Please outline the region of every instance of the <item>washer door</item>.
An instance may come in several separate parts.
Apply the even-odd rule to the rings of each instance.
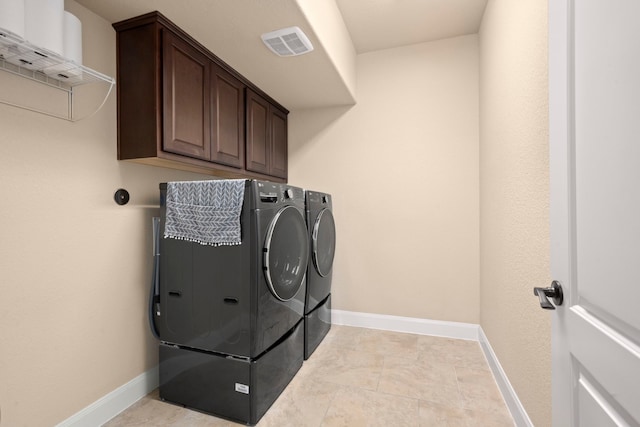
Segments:
[[[313,249],[312,256],[314,265],[316,270],[320,276],[325,277],[331,272],[335,253],[336,236],[335,223],[331,210],[324,208],[317,216],[313,227],[312,236],[312,243]]]
[[[301,213],[294,206],[286,206],[275,215],[270,224],[267,233],[263,250],[264,257],[263,269],[268,286],[275,297],[282,301],[287,301],[292,299],[303,284],[309,255],[309,245],[305,220]]]

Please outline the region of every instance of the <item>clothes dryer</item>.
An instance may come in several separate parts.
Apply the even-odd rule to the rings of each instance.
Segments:
[[[330,194],[307,190],[305,192],[307,224],[310,244],[310,257],[307,269],[307,293],[305,303],[305,359],[308,359],[329,331],[331,326],[331,296],[332,272],[336,243],[336,231],[334,218],[332,212],[332,198]]]
[[[210,246],[186,240],[162,238],[159,243],[159,282],[152,302],[153,322],[160,340],[160,398],[243,423],[255,424],[290,381],[301,366],[303,358],[303,319],[306,288],[305,274],[310,249],[304,214],[304,190],[293,186],[247,179],[244,183],[244,198],[240,214],[241,241],[234,245]],[[161,217],[159,231],[164,234],[167,212],[167,184],[161,184]]]

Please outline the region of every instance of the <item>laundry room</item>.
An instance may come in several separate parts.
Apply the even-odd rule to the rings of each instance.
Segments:
[[[495,425],[551,425],[550,319],[530,290],[549,283],[549,176],[546,0],[449,0],[448,15],[434,15],[447,1],[408,2],[414,9],[405,10],[395,1],[399,16],[380,20],[386,2],[293,0],[195,3],[191,8],[171,1],[66,0],[63,7],[82,23],[82,64],[97,73],[99,82],[80,86],[69,100],[50,95],[51,86],[16,73],[7,50],[0,60],[0,179],[5,190],[0,207],[0,340],[0,426],[103,425],[143,398],[172,408],[178,405],[158,398],[160,345],[149,324],[149,292],[155,271],[153,218],[162,217],[164,183],[246,179],[244,201],[256,204],[242,224],[265,228],[260,245],[270,233],[268,219],[253,220],[251,216],[282,202],[307,222],[304,190],[318,193],[319,204],[330,199],[336,249],[330,271],[330,325],[321,323],[315,353],[295,355],[296,372],[289,372],[295,392],[306,387],[303,378],[321,374],[329,380],[311,386],[318,417],[306,425],[375,424],[365,412],[384,418],[383,394],[414,417],[398,425],[427,425],[436,412],[452,409],[429,389],[420,396],[394,389],[384,369],[404,369],[401,353],[386,358],[378,352],[396,345],[411,359],[420,360],[420,349],[452,349],[437,365],[450,364],[458,341],[476,346],[501,407]],[[224,80],[241,82],[243,103],[275,112],[271,129],[286,136],[283,161],[261,171],[258,156],[247,149],[214,161],[220,165],[211,170],[192,153],[185,155],[179,140],[196,128],[197,119],[172,122],[176,129],[164,128],[160,116],[171,88],[155,63],[131,78],[121,73],[129,65],[170,57],[168,51],[156,50],[168,31],[182,39],[170,42],[181,49],[185,40],[212,59]],[[282,294],[266,312],[286,301],[297,316],[271,337],[265,328],[265,342],[244,341],[255,350],[220,350],[253,360],[278,343],[304,342],[292,330],[304,316],[304,297]],[[314,50],[299,56],[279,57],[264,46],[260,34],[296,25],[308,36]],[[273,405],[258,425],[277,425],[283,418],[298,426],[295,395],[276,392]],[[375,366],[337,378],[320,362],[331,358],[374,360]],[[475,389],[454,405],[455,416],[487,421],[493,412],[468,402],[484,393]],[[422,40],[393,38],[419,12],[432,31]],[[197,411],[168,415],[176,425],[218,425]],[[231,256],[221,263],[238,266],[238,275],[263,267],[251,261],[266,256],[247,252],[246,258]],[[181,335],[180,326],[156,315],[159,333]],[[241,297],[225,289],[220,310],[235,310]],[[156,152],[170,131],[177,145],[164,157]],[[452,381],[457,384],[478,376],[469,363]],[[170,288],[163,300],[184,301],[185,290]],[[143,25],[159,26],[125,40],[124,32]],[[261,269],[260,277],[271,298],[278,292]],[[362,409],[362,420],[345,408],[337,405],[341,400]],[[243,120],[236,136],[246,140],[253,131]],[[239,245],[213,246],[205,251],[245,250]],[[127,21],[156,11],[162,16],[134,23]],[[176,253],[188,253],[186,240],[175,240]],[[140,141],[139,151],[125,147],[124,139]],[[311,275],[292,267],[301,282]],[[309,269],[317,262],[309,245]],[[447,338],[446,345],[428,341],[435,337]],[[275,187],[258,189],[258,182],[271,182]],[[319,268],[314,275],[326,277],[330,270]],[[382,343],[374,330],[393,343]],[[328,303],[324,293],[315,303]]]

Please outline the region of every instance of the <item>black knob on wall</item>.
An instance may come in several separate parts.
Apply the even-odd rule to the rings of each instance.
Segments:
[[[119,189],[114,193],[114,198],[115,202],[119,205],[123,205],[127,204],[130,199],[130,196],[128,191],[124,189]]]

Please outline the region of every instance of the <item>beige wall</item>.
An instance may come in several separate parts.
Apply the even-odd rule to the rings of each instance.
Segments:
[[[525,408],[536,427],[551,425],[550,314],[541,310],[531,288],[550,284],[548,207],[549,199],[548,157],[547,34],[547,0],[490,0],[482,24],[480,36],[480,195],[481,325]]]
[[[353,106],[299,111],[293,111],[290,116],[289,178],[291,183],[333,194],[337,233],[337,246],[333,280],[333,303],[335,309],[441,320],[479,323],[479,297],[478,104],[478,48],[476,35],[457,38],[362,54],[357,57],[357,104]]]
[[[116,161],[116,100],[113,93],[104,107],[92,118],[73,123],[0,104],[0,375],[0,405],[2,426],[51,426],[67,418],[157,364],[157,345],[148,331],[145,314],[148,284],[150,279],[151,245],[150,218],[158,212],[158,182],[176,179],[192,179],[199,176]],[[85,64],[111,76],[115,76],[115,33],[107,22],[70,1],[67,6],[80,16],[84,26]],[[30,100],[47,92],[19,80],[16,87]],[[113,193],[120,187],[130,190],[131,202],[125,206],[115,205]]]

